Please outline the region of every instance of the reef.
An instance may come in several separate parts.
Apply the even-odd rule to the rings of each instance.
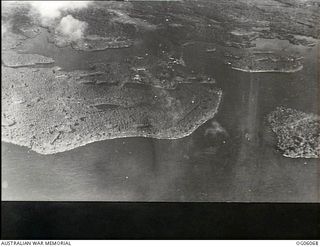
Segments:
[[[227,2],[223,0],[209,1],[152,1],[147,3],[139,1],[111,2],[95,1],[85,8],[72,8],[61,11],[61,16],[44,25],[39,15],[33,15],[28,3],[2,3],[6,10],[2,12],[3,27],[7,27],[2,34],[2,140],[28,147],[37,152],[47,154],[66,151],[91,142],[121,137],[140,136],[173,139],[189,135],[197,128],[216,114],[220,103],[222,91],[216,87],[216,80],[202,68],[194,69],[194,65],[189,65],[184,53],[191,44],[204,43],[204,56],[219,59],[234,69],[246,72],[295,72],[303,69],[303,58],[298,54],[293,54],[288,50],[269,53],[262,49],[253,50],[258,39],[270,39],[287,40],[291,45],[312,46],[318,44],[319,30],[317,26],[319,18],[319,4],[311,0],[304,1],[268,0],[267,4],[251,0],[244,0]],[[293,146],[296,156],[319,157],[319,149],[309,144],[307,148]],[[288,136],[282,138],[291,143],[292,133],[283,126],[283,131],[287,131]],[[286,142],[279,141],[280,147],[287,150]],[[281,125],[273,130],[280,135]],[[293,151],[284,151],[286,155],[294,156]],[[61,61],[70,56],[67,62]],[[302,143],[307,143],[309,136]],[[296,18],[292,18],[293,12]]]
[[[261,52],[263,53],[252,53],[249,55],[238,57],[232,57],[235,58],[225,63],[230,65],[232,69],[241,71],[245,72],[258,73],[271,73],[269,72],[278,73],[293,73],[299,71],[304,67],[301,61],[304,58],[291,55],[283,56],[277,54],[271,53],[267,53]]]
[[[51,64],[54,63],[54,59],[40,55],[34,54],[21,54],[14,52],[2,52],[2,61],[5,66],[10,67],[25,67],[39,65]]]
[[[268,120],[274,133],[276,134],[278,142],[278,148],[283,152],[283,156],[293,158],[320,158],[320,118],[318,115],[310,113],[306,113],[296,110],[282,107],[278,107],[276,110],[269,114]]]
[[[69,46],[76,50],[83,51],[102,51],[108,49],[114,49],[127,48],[133,45],[133,41],[120,36],[113,37],[113,36],[106,37],[102,37],[97,35],[89,35],[82,38],[81,39],[73,40],[68,39],[68,37],[64,37],[63,35],[55,34],[55,35],[48,38],[48,41],[53,43],[58,47],[64,47]]]
[[[96,36],[92,35],[84,38],[77,42],[71,44],[71,47],[76,50],[87,51],[99,51],[108,49],[112,49],[127,48],[133,45],[133,41],[122,37],[102,37],[95,35]]]

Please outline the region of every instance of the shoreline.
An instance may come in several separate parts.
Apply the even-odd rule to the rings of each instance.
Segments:
[[[257,70],[243,69],[235,67],[231,67],[231,69],[243,72],[250,73],[294,73],[302,70],[303,69],[303,65],[300,66],[295,69],[289,70]]]
[[[95,138],[86,141],[80,142],[73,146],[66,145],[65,147],[56,149],[45,149],[33,148],[33,146],[27,145],[18,141],[8,138],[2,137],[2,142],[8,143],[24,147],[26,147],[35,152],[43,155],[47,155],[65,152],[81,147],[85,146],[92,143],[109,140],[125,138],[139,137],[156,139],[163,140],[174,140],[183,138],[189,136],[201,126],[211,119],[217,114],[218,110],[217,110],[208,118],[204,118],[200,120],[198,124],[196,124],[188,131],[182,133],[170,136],[170,134],[167,135],[163,134],[159,134],[131,132],[117,134],[117,135],[106,136],[100,135]],[[220,100],[221,102],[221,97]]]

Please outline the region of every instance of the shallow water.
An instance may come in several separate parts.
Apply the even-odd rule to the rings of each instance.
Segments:
[[[218,85],[223,91],[223,99],[218,113],[214,119],[226,130],[226,134],[205,135],[206,129],[212,127],[210,120],[189,136],[178,140],[159,140],[147,138],[127,138],[108,140],[87,145],[67,152],[50,155],[41,155],[22,147],[10,144],[2,143],[2,173],[3,179],[2,200],[57,200],[166,201],[255,201],[312,202],[319,201],[318,186],[319,168],[317,159],[292,159],[283,157],[276,147],[275,137],[267,123],[266,116],[279,105],[317,114],[317,89],[315,57],[315,48],[304,49],[305,62],[303,71],[291,74],[272,73],[268,74],[251,74],[231,70],[210,53],[206,53],[202,46],[195,45],[184,51],[184,59],[187,65],[195,70],[201,70],[216,79]],[[80,68],[85,65],[82,61],[89,61],[98,54],[85,54],[68,50],[65,56],[78,62],[65,61],[61,56],[53,56],[56,48],[53,47],[43,53],[40,46],[37,53],[53,57],[58,65],[65,69]],[[105,51],[97,59],[102,59],[110,51]],[[125,51],[111,51],[110,54]]]
[[[53,43],[48,41],[48,37],[49,33],[44,27],[40,34],[36,38],[32,39],[28,39],[20,48],[21,52],[31,53],[36,54],[41,54],[45,56],[53,58],[55,61],[54,66],[62,67],[64,71],[82,70],[86,70],[93,64],[116,62],[119,62],[121,58],[132,56],[142,56],[149,51],[142,50],[139,44],[133,47],[124,48],[116,49],[107,49],[103,51],[96,51],[90,52],[78,51],[73,49],[69,46],[64,47],[60,48]]]
[[[297,110],[319,114],[318,97],[318,71],[316,62],[318,47],[291,46],[288,41],[259,39],[255,41],[257,46],[248,50],[272,50],[298,53],[304,57],[302,70],[295,73],[247,73],[232,70],[222,59],[219,45],[196,41],[191,45],[178,49],[172,41],[164,39],[165,35],[160,36],[145,34],[144,42],[133,47],[121,49],[112,49],[96,52],[83,52],[74,50],[70,47],[58,48],[47,40],[47,32],[44,28],[42,33],[34,39],[30,39],[20,48],[22,52],[39,54],[53,58],[56,62],[51,66],[58,66],[67,71],[86,69],[93,63],[105,63],[114,62],[126,57],[150,54],[158,55],[160,43],[165,44],[182,55],[188,69],[207,75],[216,80],[216,86],[222,89],[223,97],[217,115],[199,128],[189,136],[175,140],[160,140],[148,138],[125,138],[109,140],[94,143],[65,152],[49,155],[42,155],[16,145],[2,143],[2,200],[60,200],[71,201],[75,200],[128,201],[192,201],[311,202],[319,202],[319,159],[292,159],[283,157],[281,152],[277,149],[275,136],[267,122],[267,115],[279,106],[289,107]],[[206,130],[212,128],[211,121],[216,121],[226,130],[213,135]],[[179,38],[179,34],[171,31],[172,37]],[[114,105],[102,105],[101,108],[112,108]],[[128,87],[140,87],[137,83]],[[236,48],[226,48],[233,52]],[[207,52],[208,46],[213,52]]]

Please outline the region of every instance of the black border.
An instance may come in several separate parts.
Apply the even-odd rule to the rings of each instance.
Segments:
[[[305,239],[320,239],[320,215],[319,204],[296,203],[156,203],[116,202],[105,203],[97,202],[5,202],[1,201],[1,239],[40,239],[147,239],[274,239],[278,240]]]
[[[315,203],[311,204],[277,203],[154,203],[120,202],[101,203],[97,202],[1,202],[1,212],[1,239],[23,240],[32,239],[67,239],[71,240],[78,239],[198,239],[226,239],[230,240],[243,239],[257,239],[261,240],[268,239],[277,240],[310,239],[320,239],[320,217],[319,204]]]

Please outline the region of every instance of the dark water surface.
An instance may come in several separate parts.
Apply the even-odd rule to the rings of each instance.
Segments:
[[[275,137],[267,123],[266,116],[278,106],[284,106],[307,112],[319,113],[316,59],[317,47],[312,48],[294,47],[294,50],[301,50],[305,58],[303,70],[295,73],[246,73],[232,70],[222,63],[214,53],[206,53],[202,46],[196,44],[183,50],[184,59],[188,67],[205,73],[216,79],[217,86],[223,90],[223,97],[218,113],[214,119],[210,120],[189,136],[178,140],[161,140],[146,138],[126,138],[102,141],[91,144],[69,151],[52,155],[40,155],[23,147],[2,143],[2,200],[66,200],[139,201],[251,201],[312,202],[319,201],[319,159],[292,159],[283,157],[276,147]],[[66,70],[84,69],[92,62],[108,62],[126,54],[142,54],[145,50],[135,49],[125,49],[88,53],[74,51],[69,48],[58,49],[53,45],[40,41],[30,46],[28,51],[56,58],[56,64]],[[205,135],[206,130],[213,127],[211,121],[216,121],[225,129],[225,133],[214,135]],[[272,44],[286,49],[286,42],[273,40]]]

